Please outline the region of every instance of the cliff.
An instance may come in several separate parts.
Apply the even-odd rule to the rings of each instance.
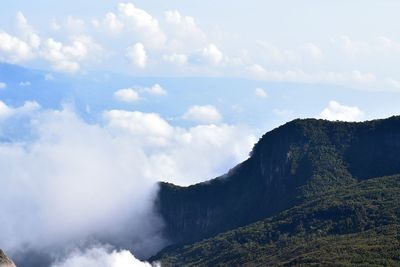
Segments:
[[[292,121],[265,134],[254,147],[248,160],[238,165],[225,175],[209,181],[187,187],[181,187],[166,183],[161,183],[156,206],[166,223],[165,234],[173,244],[190,243],[269,217],[314,198],[328,191],[345,186],[350,186],[367,179],[400,173],[400,116],[391,118],[360,123],[334,122],[311,119]]]

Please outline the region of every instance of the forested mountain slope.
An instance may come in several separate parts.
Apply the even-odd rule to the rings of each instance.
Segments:
[[[255,146],[249,159],[235,167],[227,174],[207,182],[187,187],[181,187],[161,182],[156,206],[166,223],[165,234],[173,244],[190,243],[276,215],[286,210],[309,203],[334,190],[357,185],[360,181],[400,173],[400,117],[392,117],[387,119],[359,123],[339,122],[311,119],[292,121],[265,134]]]
[[[164,250],[153,259],[161,260],[163,266],[253,266],[306,265],[339,266],[400,266],[400,175],[371,179],[355,184],[329,190],[292,208],[270,217],[244,227],[229,231],[193,244],[173,246]]]

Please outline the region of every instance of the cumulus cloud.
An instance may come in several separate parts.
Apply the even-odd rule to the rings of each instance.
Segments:
[[[131,3],[121,3],[118,5],[119,13],[120,17],[125,21],[125,26],[128,30],[130,29],[144,38],[146,43],[151,46],[158,48],[162,46],[166,42],[166,37],[164,33],[159,26],[159,22],[148,13],[144,10],[137,7]]]
[[[143,262],[135,258],[130,251],[124,250],[119,251],[115,250],[111,250],[104,247],[95,247],[82,251],[78,251],[72,252],[65,260],[54,263],[51,267],[76,267],[80,266],[83,267],[152,267],[161,266],[156,263],[155,264],[151,264],[147,262]]]
[[[210,44],[202,50],[202,55],[206,62],[213,65],[217,65],[221,63],[223,59],[223,54],[216,45],[212,44]]]
[[[362,119],[364,115],[364,114],[358,107],[354,106],[349,106],[343,105],[335,101],[330,101],[327,107],[320,113],[319,117],[323,119],[331,120],[350,121],[358,121]]]
[[[266,91],[264,89],[260,88],[256,88],[254,93],[255,93],[256,96],[262,98],[266,98],[268,95]]]
[[[23,40],[31,47],[35,49],[38,49],[41,43],[41,39],[40,38],[31,25],[29,25],[28,21],[22,12],[18,12],[16,18],[16,26],[21,35]]]
[[[152,168],[150,172],[155,177],[162,180],[182,185],[187,185],[215,177],[223,173],[233,165],[247,158],[248,153],[255,142],[255,139],[248,129],[239,126],[223,124],[219,125],[199,125],[189,128],[175,127],[158,114],[152,113],[145,113],[137,111],[115,110],[110,110],[103,113],[103,117],[106,123],[107,128],[116,136],[124,136],[137,142],[137,146],[143,148],[148,156]],[[200,164],[198,158],[203,158]]]
[[[194,18],[190,16],[186,16],[181,14],[178,10],[170,10],[165,12],[165,17],[168,27],[171,38],[169,45],[175,50],[186,51],[199,49],[205,45],[207,40],[206,35],[197,25]]]
[[[124,88],[126,89],[121,89],[115,92],[114,94],[114,98],[122,102],[133,103],[139,100],[139,96],[138,92],[131,88]]]
[[[20,39],[5,32],[0,31],[0,58],[1,60],[13,63],[18,63],[29,60],[35,57],[35,55],[30,46],[25,42]]]
[[[168,93],[162,86],[158,84],[153,84],[155,85],[149,87],[139,86],[135,86],[131,88],[127,88],[118,90],[119,91],[114,92],[114,98],[122,102],[132,103],[135,102],[140,99],[140,94],[148,94],[154,96],[160,97],[162,96],[166,96]]]
[[[41,54],[44,59],[48,60],[52,64],[53,68],[59,71],[72,73],[78,71],[81,66],[81,62],[88,59],[92,56],[98,55],[101,50],[101,46],[95,42],[90,36],[82,35],[71,37],[71,44],[66,45],[51,38],[47,39],[47,41]]]
[[[3,82],[0,82],[0,89],[4,89],[7,88],[7,84]]]
[[[14,107],[9,106],[5,103],[2,101],[0,101],[0,120],[9,118],[10,117],[14,115],[19,115],[26,114],[33,111],[40,109],[40,105],[37,102],[33,101],[27,101],[21,106],[16,108]]]
[[[124,25],[118,18],[114,13],[110,12],[108,13],[107,13],[104,19],[104,23],[109,31],[115,33],[119,33],[123,29]]]
[[[140,68],[145,68],[147,63],[147,54],[142,43],[136,43],[136,44],[127,48],[127,52],[126,55],[130,61]]]
[[[200,105],[196,105],[191,107],[187,110],[183,116],[184,119],[196,121],[204,123],[216,123],[222,120],[222,117],[218,110],[213,106],[209,105],[199,106]]]
[[[197,38],[201,37],[204,38],[204,33],[197,27],[194,17],[181,15],[181,13],[177,10],[171,10],[165,12],[166,21],[171,24],[178,26],[180,31],[184,31],[184,32],[189,35],[186,37],[192,37]]]
[[[0,30],[0,60],[12,63],[19,63],[28,61],[34,59],[43,59],[49,62],[55,70],[59,71],[72,73],[77,71],[81,68],[81,64],[85,61],[91,59],[99,59],[103,48],[97,43],[90,36],[81,34],[77,35],[73,35],[69,37],[71,43],[67,44],[57,41],[52,38],[41,38],[32,26],[29,24],[27,19],[22,12],[18,12],[16,16],[16,23],[17,35],[14,36]],[[72,17],[68,17],[65,28],[71,32],[78,33],[84,32],[83,28],[85,24],[83,20]],[[58,31],[62,28],[57,23]]]
[[[92,24],[97,28],[102,27],[109,33],[113,34],[117,34],[121,33],[124,28],[124,24],[115,13],[111,12],[108,12],[102,20],[100,21],[96,19],[92,20]]]
[[[153,113],[144,113],[137,111],[132,112],[128,111],[118,110],[112,110],[104,112],[104,117],[107,121],[110,128],[127,131],[129,133],[133,135],[143,137],[142,140],[143,144],[153,144],[162,145],[167,143],[169,139],[173,136],[174,130],[172,126],[157,114]]]
[[[0,103],[0,119],[8,118],[13,112],[13,110],[3,102],[1,100]]]
[[[167,91],[158,84],[156,84],[151,87],[145,89],[145,91],[152,95],[159,96],[163,96],[167,95]]]

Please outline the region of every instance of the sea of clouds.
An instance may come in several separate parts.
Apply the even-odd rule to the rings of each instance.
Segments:
[[[246,158],[255,140],[247,128],[222,123],[196,125],[186,128],[176,127],[158,114],[121,110],[105,110],[96,122],[87,122],[80,117],[71,105],[65,105],[59,110],[43,110],[37,102],[27,102],[19,107],[12,107],[0,101],[0,181],[1,185],[0,204],[0,247],[7,251],[21,266],[35,266],[33,258],[37,262],[36,266],[137,266],[138,261],[131,253],[142,259],[149,257],[169,243],[162,235],[163,222],[155,210],[154,201],[157,194],[157,181],[161,180],[183,185],[191,184],[215,177]],[[143,266],[150,265],[144,262]]]

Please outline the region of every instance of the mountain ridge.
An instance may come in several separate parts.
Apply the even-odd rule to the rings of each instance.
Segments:
[[[161,182],[157,203],[158,210],[166,222],[165,234],[174,245],[190,244],[215,235],[262,220],[299,205],[331,190],[357,184],[368,179],[400,173],[400,116],[394,116],[390,118],[363,122],[335,122],[313,119],[297,119],[283,125],[265,134],[254,147],[248,159],[234,168],[226,175],[198,184],[187,187],[180,187]]]

